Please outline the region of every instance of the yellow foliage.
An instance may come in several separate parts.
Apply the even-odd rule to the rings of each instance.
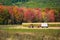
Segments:
[[[18,7],[17,6],[13,6],[13,12],[16,13],[17,13],[17,9]]]
[[[43,20],[46,16],[46,12],[43,12],[41,13],[42,15]]]

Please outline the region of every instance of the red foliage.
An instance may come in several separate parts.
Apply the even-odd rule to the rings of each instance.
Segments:
[[[24,12],[24,19],[28,21],[32,21],[34,17],[34,14],[32,10],[28,9]]]
[[[40,20],[42,19],[42,12],[41,10],[43,9],[39,8],[30,8],[20,7],[20,8],[16,6],[6,6],[0,5],[0,13],[2,13],[4,9],[7,9],[9,13],[11,16],[15,16],[16,19],[19,19],[23,17],[21,17],[23,14],[24,18],[23,19],[26,21],[32,21],[35,17]],[[55,13],[53,9],[47,8],[46,8],[44,13],[43,14],[46,14],[46,16],[48,20],[53,22],[54,20],[55,22],[55,14],[54,16]]]
[[[2,5],[0,5],[0,13],[2,13],[4,8],[4,6]]]
[[[50,10],[49,13],[49,20],[53,22],[55,21],[55,14],[54,16],[55,12],[54,10]]]
[[[34,10],[35,16],[37,16],[38,19],[41,19],[42,18],[41,9],[39,8],[37,8]]]
[[[8,7],[8,11],[10,15],[13,15],[13,9],[12,11],[13,8],[12,7]]]

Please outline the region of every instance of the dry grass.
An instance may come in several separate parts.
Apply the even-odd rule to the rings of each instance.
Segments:
[[[51,29],[12,29],[10,30],[6,29],[4,30],[0,30],[0,40],[60,40],[60,30],[58,29],[53,30]]]

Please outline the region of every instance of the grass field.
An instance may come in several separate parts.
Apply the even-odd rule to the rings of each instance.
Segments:
[[[0,29],[0,40],[60,40],[60,29],[2,29],[4,30]]]
[[[22,28],[16,29],[11,28],[13,29],[8,29],[11,27],[17,27],[15,28],[19,27],[23,27],[22,26],[26,27],[30,25],[25,25],[27,26],[23,25],[0,25],[0,40],[60,40],[60,29],[33,29],[35,28],[31,29],[20,29]],[[53,24],[55,25],[51,24],[50,26],[48,23],[49,27],[47,28],[52,27],[60,27],[60,24],[55,24],[57,25]],[[38,26],[38,24],[34,24],[34,26]]]
[[[50,27],[60,27],[60,23],[53,23],[55,24],[51,23],[47,25]],[[40,23],[36,23],[38,24],[34,23],[34,25],[32,22],[33,26],[36,26],[34,27],[41,25]],[[22,24],[22,26],[26,27],[30,25],[31,24]]]

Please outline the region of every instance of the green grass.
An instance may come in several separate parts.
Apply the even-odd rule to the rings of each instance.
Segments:
[[[10,33],[14,32],[12,33],[21,32],[25,32],[30,33],[28,32],[34,33],[38,33],[38,34],[42,33],[45,34],[43,33],[50,35],[58,34],[56,35],[60,34],[60,29],[2,29],[2,30]],[[1,30],[1,29],[0,28],[0,30]]]
[[[55,32],[60,32],[60,29],[0,29],[1,30],[2,30],[10,32],[39,32],[37,33],[42,32],[53,33],[53,32],[57,33]]]
[[[60,24],[48,24],[49,27],[60,27]],[[33,24],[33,26],[37,27],[38,26],[40,25],[38,24]],[[24,27],[28,27],[30,25],[23,25]]]
[[[60,27],[60,24],[48,24],[50,28],[51,27]]]

